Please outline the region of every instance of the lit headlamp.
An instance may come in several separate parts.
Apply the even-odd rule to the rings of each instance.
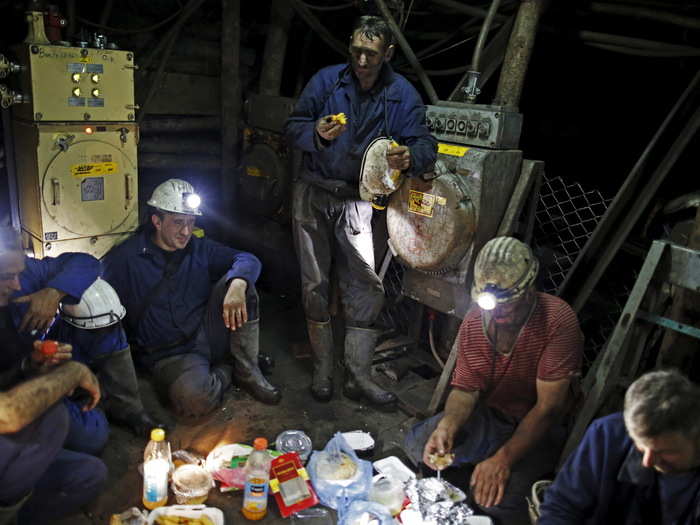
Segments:
[[[195,210],[199,207],[201,203],[201,199],[199,195],[195,193],[183,193],[183,203],[185,207],[191,209]]]
[[[492,310],[500,303],[506,302],[511,294],[506,290],[501,289],[492,283],[485,284],[484,290],[477,295],[476,300],[479,307],[484,310]]]

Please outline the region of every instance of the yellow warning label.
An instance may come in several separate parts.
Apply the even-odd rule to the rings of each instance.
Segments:
[[[246,166],[246,173],[248,176],[257,177],[264,177],[266,176],[258,167],[254,166]]]
[[[90,57],[88,56],[83,56],[85,57],[81,57],[79,60],[80,63],[90,63],[92,62]]]
[[[452,156],[463,157],[469,149],[468,147],[451,144],[438,143],[438,153],[450,155]]]
[[[436,201],[438,205],[446,205],[447,201],[447,200],[445,197],[437,196]]]
[[[436,199],[436,195],[416,191],[414,190],[409,190],[408,207],[408,211],[417,214],[429,217],[433,217],[433,211]]]
[[[72,175],[78,177],[94,176],[107,175],[117,172],[118,166],[116,162],[99,162],[97,163],[88,163],[76,164],[70,167]]]

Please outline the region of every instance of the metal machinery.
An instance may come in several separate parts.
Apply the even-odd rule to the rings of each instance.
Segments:
[[[294,107],[295,99],[278,96],[254,94],[246,101],[246,120],[248,125],[244,137],[243,167],[240,182],[240,192],[241,202],[250,213],[270,219],[287,222],[290,190],[293,172],[293,156],[284,139],[283,132],[284,123]]]
[[[86,252],[98,257],[138,226],[137,159],[138,128],[135,122],[134,83],[134,58],[131,52],[105,48],[105,40],[97,37],[90,47],[70,47],[50,44],[44,33],[42,12],[29,12],[30,31],[26,41],[14,49],[16,64],[0,56],[0,77],[11,76],[12,89],[3,88],[3,108],[12,105],[12,132],[14,143],[16,198],[18,205],[12,219],[22,230],[28,250],[37,257],[54,256],[70,251]]]
[[[440,102],[427,106],[426,125],[439,142],[435,172],[428,177],[408,179],[392,197],[387,212],[387,225],[391,250],[406,266],[403,281],[403,294],[438,311],[462,318],[470,305],[468,286],[475,256],[486,241],[495,236],[521,172],[522,152],[517,149],[522,122],[521,114],[503,107],[452,102]]]

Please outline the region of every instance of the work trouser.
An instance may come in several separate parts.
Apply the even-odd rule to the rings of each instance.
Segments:
[[[167,395],[178,413],[188,416],[197,416],[209,413],[222,402],[225,385],[220,375],[213,373],[211,363],[216,364],[223,360],[230,350],[231,331],[225,326],[222,315],[224,298],[229,286],[225,277],[219,280],[213,288],[203,320],[196,334],[193,348],[188,352],[158,360],[153,367],[153,376],[159,389]],[[258,296],[254,286],[250,282],[246,292],[246,305],[249,322],[257,320],[259,316]]]
[[[564,428],[557,425],[517,462],[513,465],[503,498],[499,505],[488,508],[475,509],[480,513],[486,514],[494,518],[499,525],[530,525],[526,499],[534,482],[553,473],[566,436]],[[455,455],[453,466],[469,465],[473,466],[490,457],[512,436],[518,424],[518,420],[479,403],[465,424],[455,436],[453,448]],[[423,451],[428,440],[445,413],[440,413],[415,425],[407,434],[405,440],[405,451],[417,466],[422,462]],[[460,488],[468,492],[470,478],[466,476]]]
[[[329,192],[304,181],[297,181],[294,186],[293,207],[294,241],[301,269],[302,295],[303,304],[307,319],[318,322],[327,322],[330,318],[329,306],[330,294],[330,275],[332,263],[336,265],[340,293],[348,326],[367,328],[373,325],[380,312],[384,302],[384,292],[382,284],[375,271],[374,252],[372,233],[372,209],[370,203],[361,200],[338,198]]]
[[[104,448],[109,438],[109,424],[103,411],[97,408],[87,411],[82,411],[82,404],[68,398],[64,398],[63,402],[66,407],[70,421],[68,434],[65,441],[64,448],[71,450],[78,451],[93,455],[99,455]]]
[[[77,511],[83,505],[94,500],[102,489],[107,477],[107,468],[100,459],[84,453],[66,450],[63,446],[69,430],[69,421],[64,404],[60,402],[50,408],[40,417],[17,433],[0,435],[0,525],[12,524],[15,518],[3,511],[26,499],[17,516],[18,525],[45,524]]]

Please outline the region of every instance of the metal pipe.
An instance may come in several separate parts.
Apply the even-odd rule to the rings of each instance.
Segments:
[[[482,25],[476,45],[473,53],[471,66],[467,69],[466,82],[464,89],[469,103],[475,103],[477,97],[480,93],[479,80],[481,73],[480,67],[481,55],[487,36],[489,32],[495,15],[500,4],[500,0],[492,0],[488,13]]]
[[[280,95],[280,89],[290,24],[293,13],[292,7],[287,0],[272,0],[270,11],[270,19],[263,57],[260,77],[259,92],[266,95],[276,96]]]
[[[523,0],[519,8],[512,33],[510,38],[495,97],[494,104],[508,107],[517,108],[519,103],[525,77],[536,35],[539,19],[546,0]]]
[[[430,104],[436,104],[438,101],[438,97],[431,82],[419,62],[395,21],[384,0],[376,0],[376,4],[392,31],[398,43],[417,75],[427,94]]]
[[[592,2],[589,6],[592,12],[647,19],[693,29],[700,29],[700,19],[692,18],[688,16],[652,9],[637,6],[633,7],[623,6],[599,2]]]
[[[484,21],[473,53],[471,66],[473,71],[480,72],[480,64],[482,51],[485,44],[486,38],[490,30],[491,26],[500,4],[500,0],[492,0],[487,16]]]
[[[5,166],[8,188],[8,194],[12,226],[19,231],[21,227],[17,174],[15,159],[14,142],[10,112],[8,109],[0,110],[2,121],[2,135],[5,151],[5,155],[6,161]]]

